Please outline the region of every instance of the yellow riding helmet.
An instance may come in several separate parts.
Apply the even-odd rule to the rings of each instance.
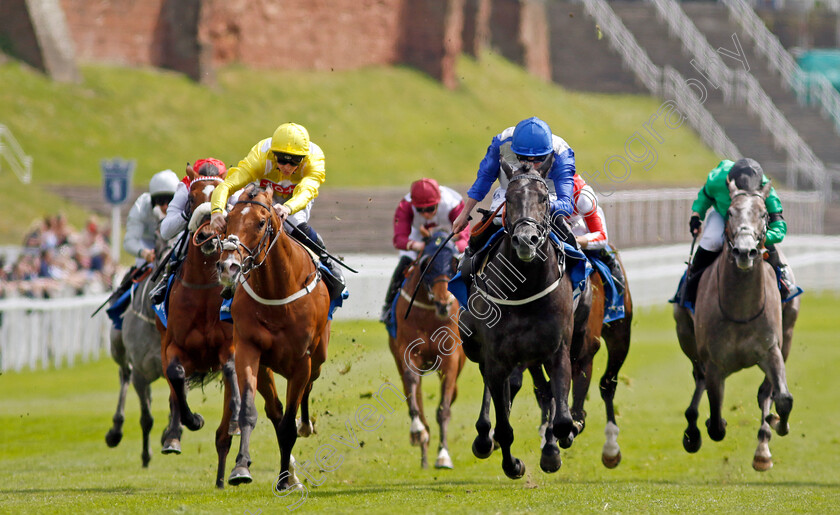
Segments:
[[[305,156],[309,155],[309,148],[310,140],[308,132],[303,126],[293,123],[284,123],[277,128],[272,137],[271,152],[279,152],[294,155]]]

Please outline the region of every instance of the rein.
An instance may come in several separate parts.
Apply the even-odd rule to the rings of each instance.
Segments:
[[[242,268],[238,277],[238,281],[251,298],[264,305],[277,306],[288,304],[312,292],[321,278],[321,274],[317,267],[314,273],[309,275],[313,277],[310,282],[301,289],[291,295],[281,299],[266,299],[258,295],[247,282],[250,273],[264,264],[270,252],[282,234],[282,230],[275,230],[269,217],[267,227],[256,246],[253,250],[241,243],[236,235],[231,235],[221,241],[222,250],[236,251],[240,255]],[[254,204],[265,208],[269,213],[273,213],[273,207],[261,202],[253,200],[239,200],[235,204]],[[266,245],[262,260],[255,263],[256,256],[263,253],[263,249]],[[276,232],[270,243],[267,242],[271,232]],[[248,255],[244,257],[240,249],[244,249]]]

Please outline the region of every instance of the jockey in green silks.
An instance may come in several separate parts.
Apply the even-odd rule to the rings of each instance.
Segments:
[[[722,250],[725,239],[724,231],[727,214],[731,201],[728,183],[733,180],[739,189],[750,191],[756,191],[769,181],[758,162],[752,159],[746,158],[737,161],[723,160],[708,175],[706,182],[692,205],[692,213],[689,223],[691,235],[695,237],[702,232],[698,248],[688,271],[686,279],[685,300],[694,303],[696,299],[697,289],[703,270],[713,263]],[[767,253],[767,260],[775,269],[779,278],[782,301],[787,301],[802,293],[802,289],[794,284],[789,266],[782,261],[776,247],[786,237],[787,225],[782,214],[782,203],[773,187],[765,199],[765,206],[769,215],[769,225],[766,233],[765,246]]]

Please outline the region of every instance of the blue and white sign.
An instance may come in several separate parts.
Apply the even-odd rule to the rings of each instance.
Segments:
[[[136,164],[134,160],[124,160],[120,158],[113,158],[115,159],[101,161],[101,167],[103,178],[104,197],[108,203],[116,206],[124,203],[128,198],[132,176]]]

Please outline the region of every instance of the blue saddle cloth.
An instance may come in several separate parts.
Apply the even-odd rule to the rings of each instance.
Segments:
[[[165,294],[164,299],[161,303],[152,306],[154,311],[159,319],[162,323],[164,327],[167,327],[168,306],[168,302],[171,289],[175,274],[173,273],[168,279],[167,286]]]
[[[679,295],[683,289],[683,285],[686,279],[689,270],[686,270],[681,277],[675,295],[667,302],[689,309],[693,315],[695,311],[695,304],[683,298]],[[790,293],[787,298],[782,299],[783,304],[784,303],[788,302],[805,292],[801,287],[796,286],[795,290]],[[779,271],[774,268],[777,280],[777,285],[781,294],[782,288]]]
[[[549,235],[555,243],[563,246],[565,255],[569,260],[566,267],[574,288],[573,298],[577,298],[585,288],[587,279],[593,270],[592,266],[582,252],[563,242],[553,232]],[[465,282],[459,271],[450,281],[448,285],[449,291],[453,294],[464,309],[469,310],[468,299],[468,286]],[[493,234],[483,248],[477,254],[481,253],[485,249],[495,243],[495,241],[502,237],[504,230],[502,227],[497,232]]]
[[[625,315],[623,291],[619,292],[611,273],[609,266],[600,259],[596,254],[585,254],[593,266],[599,273],[604,284],[605,300],[605,309],[603,322],[607,323],[624,318]]]
[[[385,323],[387,331],[392,338],[396,338],[397,323],[396,320],[396,305],[400,296],[399,292],[393,299],[391,304],[388,318]],[[399,288],[401,288],[406,284],[407,278],[405,278]]]
[[[129,289],[124,293],[106,309],[106,313],[111,320],[114,328],[118,330],[122,330],[123,316],[131,302],[131,298],[132,294],[138,285],[134,282]]]
[[[332,320],[335,310],[339,307],[343,306],[343,301],[349,297],[349,290],[345,287],[340,297],[332,300],[329,307],[328,320]],[[232,323],[233,322],[230,310],[233,298],[224,300],[220,309],[220,320]],[[330,273],[328,269],[323,264],[319,263],[318,265],[322,274]]]

